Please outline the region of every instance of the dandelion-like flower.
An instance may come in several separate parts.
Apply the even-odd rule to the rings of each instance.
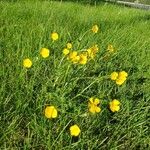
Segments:
[[[72,44],[71,43],[67,43],[67,49],[71,49],[72,48]]]
[[[98,45],[95,45],[93,46],[88,49],[87,48],[88,57],[92,59],[94,59],[95,56],[98,51],[99,50]]]
[[[112,74],[111,72],[111,80],[116,80],[118,76],[118,73],[117,72],[113,72]]]
[[[32,61],[28,58],[26,59],[24,59],[23,62],[23,66],[26,68],[30,68],[32,65]]]
[[[57,109],[53,106],[47,106],[45,109],[45,117],[51,119],[52,118],[56,118],[58,114]]]
[[[116,72],[111,73],[110,77],[112,79],[110,80],[115,80],[117,85],[121,85],[126,81],[128,74],[124,71],[123,71],[119,72],[120,73]]]
[[[70,51],[66,48],[63,49],[63,54],[66,55],[68,55]]]
[[[92,27],[92,31],[93,33],[97,33],[99,29],[98,25],[95,25]]]
[[[93,114],[98,113],[102,110],[100,109],[102,108],[98,107],[98,105],[100,102],[101,101],[97,98],[92,98],[94,97],[90,98],[88,104],[89,112],[93,113]]]
[[[40,52],[40,53],[43,58],[47,58],[48,57],[50,53],[49,49],[45,48],[42,48]]]
[[[118,78],[116,80],[116,84],[121,85],[126,81],[128,75],[125,71],[121,71],[120,73],[119,71]]]
[[[114,52],[114,48],[113,45],[109,44],[107,48],[108,51],[110,52]]]
[[[120,102],[117,100],[115,99],[109,103],[109,107],[112,112],[116,112],[120,110]]]
[[[68,58],[74,63],[78,63],[80,58],[78,55],[77,51],[74,51],[70,53]]]
[[[80,59],[79,60],[79,64],[85,65],[86,64],[88,59],[87,60],[87,55],[88,54],[84,53],[79,55]]]
[[[57,32],[53,32],[51,35],[52,40],[54,41],[58,40],[59,37]]]
[[[81,131],[79,127],[77,126],[79,125],[74,124],[76,125],[74,125],[70,127],[70,135],[73,136],[78,136],[79,135]]]

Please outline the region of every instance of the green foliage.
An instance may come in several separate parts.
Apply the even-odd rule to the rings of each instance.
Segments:
[[[22,1],[14,3],[3,1],[0,2],[1,15],[0,17],[1,41],[1,48],[0,53],[1,65],[0,74],[1,78],[0,99],[0,149],[54,149],[58,150],[85,149],[105,149],[149,149],[149,145],[150,141],[149,137],[150,133],[149,127],[150,119],[149,113],[150,105],[150,97],[149,93],[150,89],[150,72],[149,61],[150,55],[149,51],[150,47],[150,41],[149,37],[150,33],[150,19],[149,21],[150,12],[116,6],[108,4],[104,4],[95,7],[88,5],[87,6],[68,2],[64,3],[43,1],[29,2]],[[83,33],[91,28],[94,23],[100,25],[100,32],[96,36],[86,35],[82,42],[81,47],[88,47],[89,45],[97,43],[101,49],[95,60],[90,62],[85,66],[78,67],[70,65],[69,61],[65,61],[61,67],[59,65],[62,58],[62,50],[68,41],[72,41],[75,48],[77,47],[78,39]],[[101,77],[110,75],[111,72],[125,70],[129,75],[127,82],[123,86],[119,87],[109,79]],[[95,115],[90,115],[86,116],[88,100],[92,95],[101,99],[101,103],[102,111]],[[52,120],[46,119],[43,112],[46,104],[52,104],[58,107],[58,118]],[[121,110],[113,115],[107,108],[109,101],[115,98],[121,101]],[[81,127],[81,135],[76,139],[70,137],[69,132],[69,126],[75,123]],[[114,55],[105,60],[101,59],[107,48],[107,44],[113,44],[117,51]],[[39,50],[43,47],[47,47],[52,51],[51,56],[45,60],[39,57]],[[33,67],[27,71],[22,65],[22,60],[27,57],[33,59]],[[57,30],[61,38],[53,45],[49,37],[50,33]]]

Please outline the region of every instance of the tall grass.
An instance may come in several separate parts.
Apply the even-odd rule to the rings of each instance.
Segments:
[[[54,149],[58,150],[77,149],[137,149],[149,149],[150,137],[149,139],[150,132],[149,128],[150,118],[149,114],[150,104],[150,97],[149,93],[150,89],[150,68],[149,64],[150,52],[150,41],[149,37],[150,33],[150,12],[139,10],[126,8],[108,4],[102,4],[98,6],[82,5],[69,2],[64,3],[60,2],[50,2],[44,1],[28,2],[24,1],[16,2],[12,2],[0,1],[1,16],[0,14],[1,46],[0,54],[1,62],[1,86],[0,93],[1,97],[0,104],[0,145],[1,149]],[[95,36],[88,35],[84,37],[80,47],[86,47],[89,45],[97,43],[100,48],[100,51],[96,59],[85,66],[79,67],[71,67],[68,61],[63,66],[58,66],[62,57],[62,50],[68,41],[72,41],[75,48],[77,47],[78,38],[86,31],[90,29],[94,23],[100,25],[100,32]],[[126,83],[120,87],[116,86],[110,79],[106,79],[94,81],[101,77],[109,75],[111,72],[125,70],[129,76]],[[102,111],[96,115],[84,116],[84,113],[88,111],[87,106],[88,100],[90,96],[95,96],[101,99]],[[46,119],[43,112],[46,104],[52,104],[57,106],[59,114],[57,119],[53,120]],[[121,110],[113,115],[107,108],[109,101],[115,98],[121,100]],[[69,126],[75,123],[81,127],[81,135],[76,139],[70,137],[69,130]],[[107,45],[111,43],[116,48],[117,52],[108,59],[105,60],[99,59],[106,53]],[[52,50],[52,54],[48,59],[44,60],[39,56],[39,51],[42,47],[46,47]],[[33,67],[27,71],[22,67],[22,60],[27,57],[33,59]],[[52,31],[57,31],[61,38],[53,44],[49,36]]]

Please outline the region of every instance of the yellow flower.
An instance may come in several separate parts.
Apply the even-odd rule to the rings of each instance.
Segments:
[[[73,58],[72,61],[74,64],[78,63],[80,59],[80,56],[77,56]]]
[[[48,57],[50,52],[49,49],[45,48],[42,48],[40,52],[40,53],[43,58],[47,58]]]
[[[63,54],[66,55],[70,54],[69,53],[69,50],[66,48],[63,49]]]
[[[128,74],[124,71],[122,71],[118,73],[117,72],[113,72],[111,75],[111,80],[115,80],[117,85],[121,85],[126,81]]]
[[[116,112],[120,110],[120,102],[117,100],[115,99],[109,103],[109,107],[112,112]]]
[[[92,59],[94,59],[95,56],[98,51],[99,50],[98,45],[95,45],[91,47],[92,48],[87,49],[88,56]]]
[[[78,53],[76,52],[78,51],[74,51],[70,53],[69,58],[72,59],[76,57]]]
[[[67,48],[70,49],[72,48],[72,44],[71,43],[67,43]]]
[[[116,80],[116,84],[121,85],[126,81],[128,75],[125,71],[121,71],[121,73],[120,71]]]
[[[111,72],[111,80],[116,80],[118,76],[118,73],[117,72],[113,72],[112,74]]]
[[[79,127],[77,126],[79,125],[74,124],[76,125],[71,126],[70,128],[70,132],[71,136],[78,136],[79,135],[81,131]]]
[[[80,53],[79,58],[80,56],[79,63],[84,65],[85,64],[87,63],[87,54],[81,54]]]
[[[74,51],[69,54],[69,59],[74,63],[78,63],[78,62],[80,58],[77,54],[78,54],[77,51]]]
[[[26,68],[30,68],[32,65],[32,61],[28,58],[26,59],[24,59],[23,62],[23,66]]]
[[[107,50],[110,52],[114,52],[114,48],[113,45],[109,44]]]
[[[98,25],[95,25],[92,27],[92,31],[93,33],[97,33],[99,29]]]
[[[53,41],[58,40],[58,36],[59,38],[58,33],[54,32],[53,32],[51,35],[51,37]]]
[[[97,98],[94,99],[93,96],[91,99],[90,97],[88,104],[89,112],[94,113],[92,114],[97,113],[99,113],[101,110],[101,108],[97,106],[100,102],[101,101]]]
[[[51,118],[56,118],[57,116],[57,109],[53,106],[47,106],[45,109],[45,116],[50,119]]]

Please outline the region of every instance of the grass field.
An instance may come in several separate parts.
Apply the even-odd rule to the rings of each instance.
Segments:
[[[1,11],[0,20],[1,46],[0,53],[1,64],[0,73],[1,78],[0,99],[0,149],[12,150],[21,149],[27,150],[31,149],[40,150],[45,150],[49,149],[58,150],[117,150],[150,150],[150,65],[149,61],[150,55],[150,12],[146,11],[122,7],[103,3],[97,6],[84,5],[70,2],[52,2],[40,1],[32,2],[28,1],[16,2],[11,2],[1,1],[0,6]],[[74,50],[80,52],[95,44],[100,48],[94,60],[88,61],[86,65],[73,64],[63,56],[62,51],[68,42],[71,42]],[[110,79],[110,74],[115,71],[126,71],[128,74],[127,80],[120,86]],[[92,115],[88,110],[88,101],[90,97],[95,97],[100,99],[101,112]],[[46,118],[44,114],[44,110],[47,105],[54,105],[58,112],[57,118],[51,119]],[[112,113],[109,108],[109,102],[115,99],[119,100],[121,104],[119,112]],[[78,137],[72,137],[69,130],[70,126],[76,124],[78,125],[81,131]],[[45,59],[41,57],[39,52],[42,47],[50,48],[50,56]],[[33,64],[29,69],[23,68],[23,60],[29,57]],[[60,38],[54,42],[50,37],[51,32],[57,32]],[[96,23],[99,27],[99,32],[95,34],[90,30]],[[108,44],[112,44],[116,52],[109,53],[107,49]],[[88,32],[84,35],[87,30]]]

